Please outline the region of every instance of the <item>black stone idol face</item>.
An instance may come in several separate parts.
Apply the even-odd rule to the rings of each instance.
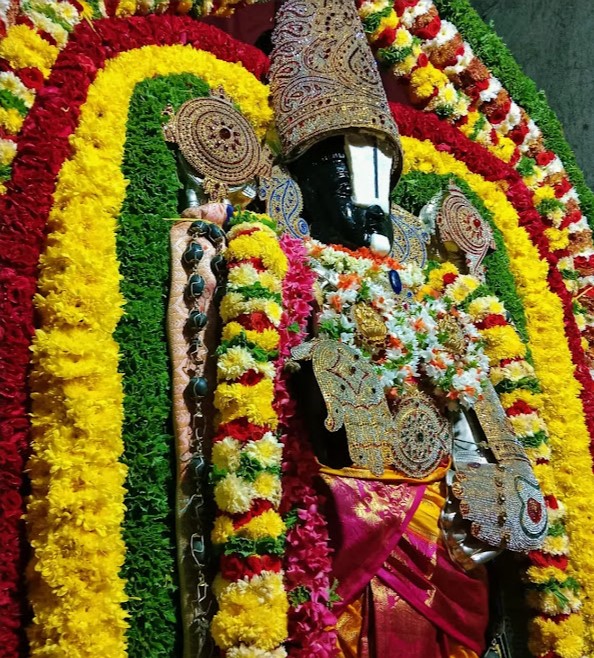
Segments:
[[[391,248],[393,241],[393,231],[391,219],[378,205],[364,206],[355,205],[350,171],[344,145],[344,137],[338,136],[324,140],[313,146],[300,158],[289,165],[290,172],[300,186],[304,204],[303,216],[310,226],[310,232],[312,237],[326,244],[340,244],[349,248],[372,247],[372,235],[383,236],[388,240]],[[368,176],[374,176],[375,172],[370,171]]]

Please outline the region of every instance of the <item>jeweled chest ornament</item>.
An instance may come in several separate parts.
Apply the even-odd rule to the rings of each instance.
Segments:
[[[336,431],[345,426],[350,457],[356,466],[369,469],[375,476],[381,476],[385,468],[390,466],[412,478],[422,478],[434,471],[448,454],[451,440],[449,427],[430,398],[419,390],[413,390],[401,399],[397,413],[393,416],[386,399],[383,386],[371,363],[345,344],[327,338],[317,338],[293,348],[292,357],[297,360],[310,360],[328,412],[325,425],[329,431]]]

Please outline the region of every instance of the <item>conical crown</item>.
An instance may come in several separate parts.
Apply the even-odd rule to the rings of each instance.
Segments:
[[[274,47],[271,57],[271,91],[277,126],[286,159],[290,161],[300,156],[312,145],[325,138],[357,129],[385,140],[393,152],[395,170],[401,168],[401,151],[397,127],[392,117],[379,73],[352,0],[287,0],[277,14],[275,29],[273,35]]]

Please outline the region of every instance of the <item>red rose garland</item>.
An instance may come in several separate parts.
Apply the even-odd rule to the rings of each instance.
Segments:
[[[81,106],[85,102],[88,87],[107,60],[121,52],[149,45],[187,44],[212,53],[221,60],[240,63],[259,78],[267,70],[268,60],[259,50],[238,42],[219,30],[186,17],[154,16],[80,23],[73,32],[66,47],[59,56],[45,86],[41,88],[19,136],[12,180],[7,185],[8,193],[0,199],[0,284],[4,293],[0,298],[0,465],[2,472],[0,484],[0,643],[7,658],[18,655],[22,634],[20,552],[23,548],[21,516],[24,510],[21,494],[28,439],[26,375],[29,361],[29,347],[33,329],[32,297],[35,291],[37,265],[45,234],[45,227],[52,204],[56,177],[62,165],[72,152],[68,140],[77,125]],[[38,87],[36,70],[18,72],[28,74],[32,85]]]
[[[519,215],[521,226],[525,228],[543,260],[550,264],[548,279],[550,289],[561,299],[564,315],[565,330],[575,369],[575,376],[582,387],[581,397],[585,414],[585,418],[591,438],[591,453],[594,457],[594,384],[590,376],[581,342],[581,336],[573,315],[571,297],[556,266],[558,258],[564,256],[564,252],[551,253],[544,231],[547,227],[535,207],[533,201],[533,192],[529,190],[516,170],[490,153],[484,148],[468,139],[453,126],[435,116],[398,103],[391,103],[391,108],[400,130],[401,134],[423,140],[429,140],[440,150],[450,153],[465,163],[472,172],[483,176],[486,180],[505,182],[507,198]]]

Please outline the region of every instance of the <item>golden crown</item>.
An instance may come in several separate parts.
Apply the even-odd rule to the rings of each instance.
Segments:
[[[298,157],[311,146],[322,139],[356,129],[376,135],[392,147],[395,169],[400,171],[402,159],[398,130],[391,113],[377,67],[352,0],[288,0],[277,13],[275,29],[273,35],[274,47],[271,57],[271,91],[277,126],[285,157],[289,161]]]

